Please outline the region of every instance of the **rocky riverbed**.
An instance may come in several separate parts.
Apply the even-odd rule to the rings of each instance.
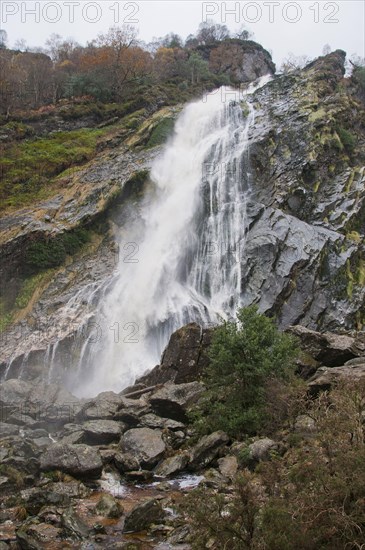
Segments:
[[[202,370],[208,361],[206,351],[209,341],[209,330],[203,331],[198,325],[190,324],[173,334],[161,360],[161,364],[134,385],[120,393],[105,392],[91,399],[78,399],[62,387],[37,380],[30,382],[11,378],[0,385],[1,422],[0,426],[1,486],[0,513],[0,548],[26,549],[103,548],[186,550],[190,548],[190,530],[179,506],[189,492],[199,484],[226,493],[232,491],[232,480],[241,467],[242,450],[253,468],[260,461],[269,459],[272,451],[284,454],[289,447],[286,439],[255,438],[244,443],[233,441],[222,431],[198,438],[189,425],[187,412],[200,398],[204,386],[201,381]],[[313,394],[328,388],[339,378],[365,379],[365,338],[352,334],[319,333],[296,325],[288,330],[299,338],[302,350],[297,370],[307,380],[309,392]],[[314,428],[311,418],[299,417],[293,431],[308,433]]]

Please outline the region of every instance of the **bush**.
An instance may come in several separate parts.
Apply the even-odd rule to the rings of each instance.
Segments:
[[[208,352],[210,363],[203,376],[207,388],[206,393],[198,408],[193,414],[196,428],[203,432],[223,430],[233,437],[255,434],[263,428],[267,416],[266,411],[267,395],[270,390],[267,382],[276,380],[289,381],[294,375],[294,360],[298,353],[298,349],[294,340],[291,336],[279,332],[275,326],[274,321],[258,313],[256,305],[237,311],[238,322],[228,322],[214,330],[212,343]]]
[[[56,238],[45,240],[41,240],[33,243],[28,247],[25,258],[25,262],[28,268],[32,271],[37,271],[57,267],[65,261],[67,255],[73,255],[90,239],[90,235],[88,231],[82,228],[79,228],[63,234]]]
[[[349,153],[353,152],[356,146],[356,136],[355,136],[350,132],[344,128],[342,127],[338,127],[337,126],[336,131],[345,150]]]
[[[365,382],[360,380],[340,382],[330,393],[325,392],[309,405],[307,413],[316,422],[316,433],[288,448],[283,456],[273,456],[270,461],[260,463],[254,473],[244,470],[239,473],[232,491],[225,490],[220,493],[206,488],[200,488],[186,497],[182,509],[191,528],[191,540],[193,549],[203,549],[208,547],[212,550],[228,549],[305,550],[316,550],[359,549],[364,547],[365,533],[365,437],[364,426],[365,404]]]

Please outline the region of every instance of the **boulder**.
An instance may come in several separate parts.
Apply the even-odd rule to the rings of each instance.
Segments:
[[[77,420],[80,421],[100,419],[106,420],[107,419],[112,420],[121,403],[121,397],[113,392],[103,392],[95,398],[84,403],[77,416]]]
[[[120,441],[119,447],[122,454],[126,454],[132,456],[141,468],[146,469],[153,468],[163,456],[166,450],[166,446],[162,438],[162,432],[159,430],[153,430],[149,428],[136,428],[127,431],[122,437]],[[130,468],[134,470],[139,468]]]
[[[302,436],[308,436],[313,435],[317,431],[316,424],[315,420],[308,415],[304,414],[298,416],[295,421],[294,428],[294,432]]]
[[[152,523],[156,523],[162,520],[164,516],[164,512],[160,504],[157,500],[152,498],[134,507],[126,516],[124,526],[124,532],[138,532],[147,530]]]
[[[79,400],[62,387],[55,384],[49,384],[42,382],[33,383],[27,382],[17,379],[11,379],[4,382],[0,385],[0,406],[2,410],[2,417],[4,421],[21,425],[27,425],[31,423],[33,427],[44,427],[49,430],[53,430],[66,423],[73,421],[76,415],[81,408],[81,404]]]
[[[123,508],[121,504],[111,495],[105,492],[101,497],[95,507],[95,513],[98,515],[106,517],[106,518],[115,519],[119,518],[123,512]]]
[[[37,487],[22,492],[22,500],[27,511],[29,515],[33,516],[37,515],[44,506],[66,506],[70,504],[70,498],[67,494],[59,492],[54,491],[48,487],[46,489],[43,487]]]
[[[184,470],[187,465],[189,461],[189,457],[188,454],[180,454],[168,458],[164,460],[155,468],[154,473],[156,476],[163,477],[168,477],[176,474]]]
[[[19,432],[19,427],[15,425],[2,422],[0,422],[0,439],[9,436],[13,435],[17,435]]]
[[[226,456],[219,459],[218,460],[218,467],[219,471],[222,475],[231,479],[233,479],[235,476],[237,472],[238,468],[238,462],[236,457],[234,456]]]
[[[122,423],[111,420],[91,420],[82,424],[81,426],[83,433],[83,442],[89,445],[106,445],[120,438],[122,431],[125,427]]]
[[[42,471],[57,470],[67,473],[77,478],[96,478],[100,477],[102,470],[102,461],[99,453],[95,448],[80,444],[73,445],[69,444],[54,444],[45,451],[40,460],[40,466]]]
[[[57,540],[61,545],[62,529],[60,528],[48,523],[39,523],[35,518],[31,518],[23,523],[16,532],[16,539],[20,549],[27,550],[41,550],[45,548],[53,548]]]
[[[150,413],[141,417],[140,421],[142,426],[148,427],[153,429],[157,428],[162,429],[168,429],[174,431],[184,430],[186,427],[184,423],[173,420],[168,418],[164,418],[156,415],[152,413]]]
[[[65,510],[61,517],[61,523],[65,532],[72,538],[78,540],[86,540],[91,530],[77,514],[74,509],[70,506],[67,510]]]
[[[350,360],[365,354],[365,343],[349,335],[341,334],[337,334],[329,332],[320,333],[302,326],[298,325],[290,327],[287,331],[299,338],[301,349],[323,365],[330,367],[335,367],[340,366]]]
[[[229,441],[228,435],[222,431],[217,431],[202,438],[193,448],[191,452],[190,462],[189,467],[192,469],[202,469],[209,465],[214,459],[218,457]]]
[[[315,395],[322,391],[329,390],[334,384],[340,380],[358,381],[365,380],[365,359],[363,363],[348,364],[338,367],[329,368],[327,367],[322,367],[317,370],[316,374],[312,377],[308,383],[308,386],[310,393]]]
[[[150,399],[150,404],[154,412],[158,415],[175,420],[179,422],[185,422],[188,420],[186,415],[187,411],[193,404],[197,402],[205,387],[199,382],[190,382],[190,383],[175,385],[177,384],[168,384],[163,387],[152,395]]]
[[[263,438],[254,442],[248,446],[248,460],[254,464],[263,461],[269,460],[271,456],[271,453],[278,450],[278,444],[271,439],[267,438]]]
[[[191,323],[174,332],[171,336],[168,344],[163,353],[161,360],[161,365],[156,366],[153,370],[139,379],[138,382],[148,386],[170,382],[177,384],[192,382],[199,379],[205,366],[209,362],[205,352],[209,345],[211,333],[211,329],[203,329],[195,323]]]

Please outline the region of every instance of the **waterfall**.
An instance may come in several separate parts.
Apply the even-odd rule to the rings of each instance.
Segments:
[[[89,340],[90,351],[83,350],[83,355],[88,357],[87,364],[79,365],[79,379],[71,383],[78,385],[78,395],[87,396],[106,390],[119,391],[157,363],[171,333],[188,322],[195,321],[203,325],[219,322],[221,318],[233,317],[240,303],[241,287],[240,259],[245,235],[246,200],[250,185],[248,162],[248,130],[254,119],[254,109],[250,102],[243,101],[242,92],[222,88],[186,106],[176,121],[174,134],[159,157],[155,160],[150,174],[152,190],[145,198],[138,216],[120,231],[119,240],[120,253],[119,264],[111,288],[100,305],[94,332]],[[263,77],[256,87],[251,85],[245,92],[247,96],[268,81],[269,77]]]

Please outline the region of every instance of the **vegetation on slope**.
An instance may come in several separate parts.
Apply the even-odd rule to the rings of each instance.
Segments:
[[[217,329],[211,348],[211,364],[206,371],[207,397],[212,409],[206,408],[199,419],[199,428],[203,424],[207,432],[223,427],[243,442],[232,445],[232,453],[238,455],[239,467],[232,490],[213,489],[207,484],[186,495],[180,509],[184,519],[191,529],[190,541],[194,550],[229,548],[233,550],[278,550],[357,549],[362,548],[365,535],[365,477],[364,473],[365,447],[364,415],[365,411],[365,382],[343,380],[316,397],[308,395],[306,384],[292,376],[280,382],[280,378],[292,362],[295,348],[285,335],[279,334],[270,321],[257,313],[253,307],[239,311],[241,327],[230,324]],[[277,444],[264,461],[252,459],[249,446],[255,433],[272,437]],[[278,369],[276,378],[269,365]],[[261,398],[266,395],[266,405]]]

